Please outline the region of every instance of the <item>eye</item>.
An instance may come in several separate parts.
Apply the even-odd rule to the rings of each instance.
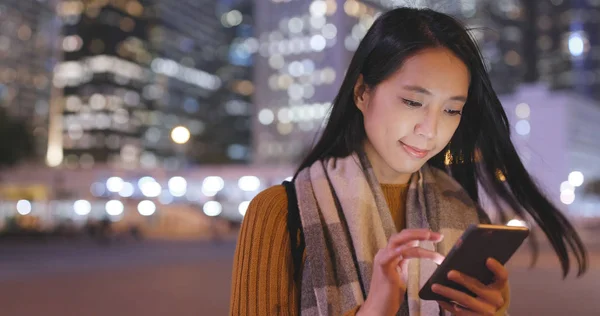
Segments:
[[[418,107],[422,106],[422,104],[418,102],[414,101],[413,101],[406,99],[405,100],[403,97],[402,102],[405,104],[411,107]]]
[[[446,113],[451,116],[462,115],[462,111],[460,110],[453,110],[447,109],[449,110],[445,110]]]

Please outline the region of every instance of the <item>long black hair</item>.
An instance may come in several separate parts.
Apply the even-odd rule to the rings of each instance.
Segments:
[[[296,173],[320,160],[333,157],[345,157],[360,149],[366,137],[362,114],[354,102],[354,87],[361,74],[367,87],[375,87],[399,69],[407,58],[426,48],[444,47],[450,50],[465,63],[470,72],[471,79],[468,96],[460,123],[447,148],[429,160],[428,164],[446,171],[461,184],[475,202],[480,203],[479,186],[499,206],[507,206],[519,216],[535,222],[545,233],[559,258],[564,276],[570,271],[569,248],[576,260],[578,275],[582,275],[587,269],[587,252],[580,237],[564,215],[543,195],[523,165],[510,139],[510,126],[505,112],[492,86],[486,71],[480,51],[463,24],[450,16],[428,9],[398,8],[383,14],[376,20],[363,39],[353,57],[339,91],[334,100],[328,121],[320,137],[313,148],[301,163]],[[536,241],[531,239],[535,258],[537,253]],[[452,163],[446,163],[447,157],[452,157]],[[506,218],[504,212],[500,209],[501,217]]]

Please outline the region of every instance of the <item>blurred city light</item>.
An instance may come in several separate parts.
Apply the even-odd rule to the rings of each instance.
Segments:
[[[560,190],[561,192],[566,191],[573,191],[575,190],[575,186],[574,186],[568,181],[563,181],[560,186]]]
[[[106,203],[105,208],[107,214],[112,216],[116,216],[121,215],[124,211],[124,206],[122,202],[118,200],[111,200]]]
[[[568,40],[568,48],[571,55],[575,57],[579,57],[580,56],[585,52],[587,43],[587,38],[584,33],[580,32],[575,32],[571,34],[570,33]]]
[[[245,216],[246,213],[249,205],[250,203],[250,201],[244,201],[239,204],[238,211],[242,216]]]
[[[321,0],[316,0],[311,3],[311,4],[309,8],[309,11],[312,16],[320,17],[325,16],[325,15],[327,11],[327,5],[325,1]]]
[[[187,143],[190,138],[191,135],[189,130],[185,127],[181,126],[178,126],[173,129],[171,133],[171,137],[174,142],[178,144],[183,144]]]
[[[236,10],[232,10],[232,11],[226,13],[222,15],[221,21],[222,25],[229,28],[230,27],[236,26],[241,24],[243,20],[243,17],[240,11]]]
[[[79,200],[73,203],[74,212],[78,215],[83,216],[90,214],[92,207],[90,202],[86,200]]]
[[[169,191],[174,197],[181,197],[185,195],[187,191],[187,182],[184,177],[177,176],[172,178],[168,181],[168,185]]]
[[[521,103],[517,105],[515,110],[516,114],[516,116],[520,119],[525,119],[529,118],[530,114],[530,108],[528,104],[526,103]]]
[[[32,209],[32,205],[30,201],[26,200],[19,200],[16,205],[17,211],[20,215],[27,215],[31,213]]]
[[[569,190],[563,190],[560,195],[560,199],[562,203],[568,205],[572,204],[575,200],[575,194],[573,191]]]
[[[260,180],[255,176],[242,176],[238,181],[238,185],[241,190],[250,192],[258,190],[260,187]]]
[[[135,190],[135,188],[133,184],[128,182],[124,182],[120,191],[119,190],[119,195],[122,197],[130,197],[134,194]]]
[[[138,187],[140,187],[140,188],[146,184],[152,182],[156,182],[156,180],[152,177],[148,176],[144,176],[138,180]]]
[[[156,206],[155,203],[149,200],[144,200],[139,203],[137,208],[140,215],[145,216],[150,216],[154,214],[156,210]]]
[[[517,133],[520,135],[524,136],[529,135],[531,129],[529,121],[525,120],[521,120],[517,122],[515,128]]]
[[[123,188],[123,184],[124,182],[122,178],[118,177],[110,177],[106,182],[106,186],[109,191],[115,193],[121,191]]]
[[[58,144],[60,141],[52,139],[51,141],[49,138],[48,148],[46,156],[46,161],[47,165],[51,167],[55,167],[60,166],[63,161],[64,155],[63,151],[62,150],[62,145]]]
[[[146,181],[139,185],[140,190],[144,196],[149,197],[157,197],[161,194],[162,188],[160,184],[158,182],[154,181]]]
[[[204,204],[203,209],[204,213],[208,216],[213,217],[220,215],[222,211],[222,204],[216,201],[209,201]]]
[[[202,192],[204,195],[209,197],[214,196],[220,191],[224,188],[224,181],[221,177],[215,176],[209,176],[203,180],[202,187]]]
[[[574,171],[570,173],[568,177],[568,181],[572,186],[577,187],[581,186],[583,184],[584,180],[584,176],[582,172],[576,171]]]
[[[184,82],[210,90],[216,90],[221,87],[222,83],[219,77],[198,69],[188,67],[172,60],[157,58],[151,64],[152,69],[157,73],[163,74],[170,77],[174,77]]]

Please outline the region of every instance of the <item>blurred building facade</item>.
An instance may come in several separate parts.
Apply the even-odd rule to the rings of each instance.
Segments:
[[[532,1],[529,5],[534,12],[534,25],[536,29],[536,38],[537,68],[541,79],[550,84],[551,89],[560,90],[571,90],[596,100],[600,100],[600,39],[597,35],[600,28],[600,1],[588,0],[550,0],[546,1]]]
[[[57,10],[63,20],[63,60],[55,70],[55,84],[62,92],[56,107],[61,110],[57,111],[52,129],[63,137],[51,138],[52,150],[48,150],[48,165],[89,168],[96,163],[106,163],[112,166],[130,168],[155,168],[159,165],[172,170],[186,164],[244,162],[250,158],[249,114],[252,108],[248,98],[254,88],[250,79],[252,66],[251,52],[248,48],[252,43],[252,8],[247,1],[183,1],[171,2],[164,0],[126,1],[71,1],[63,1]]]
[[[171,129],[177,125],[185,126],[191,133],[190,142],[178,148],[179,154],[191,162],[202,163],[244,163],[250,159],[250,115],[252,108],[250,97],[254,88],[251,78],[252,74],[252,54],[258,48],[253,35],[252,1],[202,1],[192,0],[175,2],[163,0],[157,0],[154,5],[155,13],[154,26],[151,31],[151,42],[157,57],[153,61],[151,67],[156,76],[156,102],[164,116],[160,124],[148,130],[144,141],[149,145],[153,144],[169,148],[172,144],[169,135]]]
[[[377,11],[371,7],[356,1],[349,2],[330,0],[326,1],[256,1],[256,31],[259,38],[260,46],[255,69],[256,88],[254,99],[256,109],[254,121],[254,136],[255,162],[259,164],[270,163],[292,163],[300,158],[310,146],[326,115],[343,78],[343,74],[360,39],[373,22]]]
[[[471,30],[472,36],[477,39],[482,49],[493,84],[499,94],[512,93],[516,88],[524,71],[521,44],[523,37],[522,24],[525,17],[520,1],[460,1],[342,0],[307,0],[303,1],[258,1],[256,5],[257,32],[260,42],[260,50],[256,65],[256,87],[255,100],[256,112],[254,128],[255,161],[259,163],[288,162],[298,161],[310,147],[324,121],[353,53],[376,17],[383,11],[400,6],[427,7],[454,15],[463,21]]]
[[[51,92],[52,70],[59,57],[59,51],[60,21],[57,17],[54,9],[58,1],[52,0],[45,1],[29,0],[1,0],[0,5],[0,78],[0,105],[8,110],[9,114],[27,120],[36,135],[36,150],[42,157],[45,152],[47,144],[49,103]]]
[[[55,69],[54,84],[62,93],[56,105],[61,111],[53,119],[60,122],[62,153],[48,157],[48,163],[54,166],[63,163],[66,167],[74,168],[79,167],[88,168],[97,163],[107,163],[114,166],[134,166],[139,160],[142,146],[140,140],[142,134],[153,122],[152,104],[142,97],[144,89],[153,79],[147,65],[152,61],[152,53],[149,49],[147,31],[148,13],[140,2],[72,1],[62,1],[57,10],[63,20],[62,61]]]

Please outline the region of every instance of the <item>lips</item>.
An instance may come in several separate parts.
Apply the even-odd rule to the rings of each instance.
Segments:
[[[427,156],[429,152],[429,150],[420,149],[406,144],[400,141],[400,143],[405,151],[411,156],[415,157],[413,158],[421,159]]]

